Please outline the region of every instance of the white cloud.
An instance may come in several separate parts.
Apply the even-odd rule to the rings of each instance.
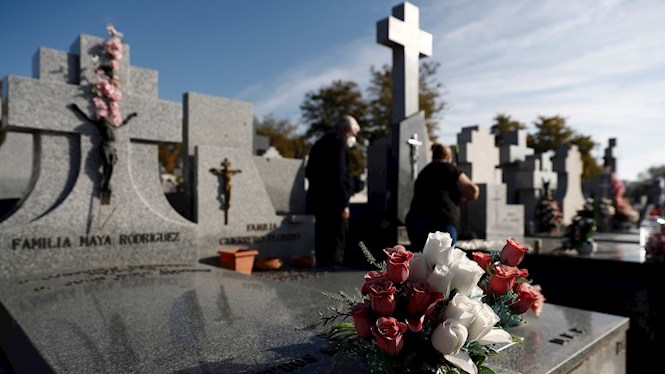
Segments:
[[[658,149],[662,148],[662,135],[665,131],[665,50],[662,46],[665,35],[662,19],[665,14],[665,3],[657,0],[614,0],[589,2],[533,1],[414,1],[421,8],[421,28],[434,35],[434,61],[441,62],[439,81],[444,83],[450,108],[442,117],[440,140],[455,143],[455,135],[463,127],[475,124],[489,125],[496,113],[507,113],[517,120],[530,123],[540,115],[563,115],[574,129],[599,141],[599,156],[609,137],[618,137],[619,167],[620,178],[631,179],[650,166],[665,163],[665,158]],[[254,104],[257,115],[272,113],[298,121],[300,104],[306,92],[315,90],[335,79],[351,79],[364,86],[369,78],[369,65],[379,66],[390,61],[390,50],[375,43],[374,35],[368,35],[336,48],[312,61],[299,62],[271,82],[264,82],[243,92]]]

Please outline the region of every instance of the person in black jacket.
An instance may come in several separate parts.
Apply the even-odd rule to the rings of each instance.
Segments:
[[[308,181],[308,187],[306,199],[306,213],[315,215],[315,245],[316,261],[318,266],[326,266],[343,263],[346,235],[350,213],[348,206],[348,201],[354,191],[354,181],[350,170],[348,149],[355,145],[356,136],[360,129],[356,120],[351,115],[345,115],[338,121],[333,129],[315,142],[310,151],[306,167],[305,174]]]
[[[460,214],[459,203],[463,200],[476,200],[479,196],[479,187],[463,172],[458,169],[452,162],[452,152],[450,148],[441,144],[436,143],[431,146],[432,156],[432,161],[421,170],[415,182],[413,197],[405,221],[409,238],[413,251],[419,251],[423,249],[429,233],[438,231],[450,233],[454,244],[457,239],[457,234],[460,223]]]

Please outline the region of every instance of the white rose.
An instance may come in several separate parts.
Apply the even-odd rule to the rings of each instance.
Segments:
[[[445,321],[434,330],[432,334],[431,341],[434,348],[445,355],[455,354],[458,353],[467,340],[468,334],[467,328],[458,319],[449,319]]]
[[[489,333],[500,319],[490,306],[484,303],[480,303],[482,304],[480,310],[478,310],[473,321],[467,328],[469,332],[469,340],[475,341],[479,340]]]
[[[432,336],[432,343],[435,348],[443,353],[446,360],[458,367],[469,373],[478,373],[477,367],[468,354],[463,351],[452,351],[449,346],[444,345],[441,341],[434,342],[434,335],[441,326],[446,325],[446,322],[451,321],[454,326],[458,336],[462,336],[459,331],[466,331],[466,338],[470,341],[477,341],[480,345],[485,345],[497,343],[506,343],[512,340],[511,335],[504,330],[493,327],[499,319],[495,312],[489,306],[478,299],[473,299],[461,294],[456,294],[450,301],[443,313],[444,323],[436,329]],[[443,334],[447,331],[444,329],[441,333],[442,337],[437,338],[443,340],[444,337],[450,340],[451,338]],[[438,348],[438,346],[449,350],[445,352]]]
[[[482,306],[484,303],[477,299],[472,299],[462,294],[457,293],[450,301],[443,312],[443,319],[453,319],[462,320],[465,324],[466,327],[470,326],[477,314],[482,310]],[[469,318],[462,318],[467,315],[472,316]]]
[[[432,270],[427,263],[424,256],[422,252],[415,252],[413,256],[409,262],[409,276],[408,280],[414,282],[422,281],[427,280]]]
[[[436,265],[431,273],[427,279],[427,282],[431,285],[432,289],[443,294],[447,298],[450,292],[451,281],[453,277],[448,267],[444,265]]]
[[[478,282],[485,272],[475,261],[468,259],[463,251],[455,248],[455,251],[461,252],[463,256],[459,260],[451,269],[454,276],[453,280],[451,282],[451,290],[456,288],[460,294],[466,295],[470,295],[474,292]]]
[[[424,255],[429,265],[432,266],[439,264],[449,266],[453,260],[450,257],[451,253],[450,252],[452,248],[452,239],[449,233],[446,233],[437,231],[429,234],[423,250]]]

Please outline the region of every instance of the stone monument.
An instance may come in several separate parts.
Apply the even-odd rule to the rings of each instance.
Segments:
[[[487,128],[479,126],[464,127],[457,137],[457,141],[459,149],[458,160],[458,168],[467,174],[480,188],[480,195],[477,200],[464,202],[461,206],[462,222],[460,230],[460,238],[471,235],[486,239],[504,239],[509,236],[520,237],[524,235],[524,207],[520,205],[508,205],[507,200],[507,185],[500,182],[500,172],[497,168],[499,161],[499,151],[495,146],[495,140]]]
[[[34,146],[32,175],[28,193],[15,212],[0,223],[0,276],[7,277],[34,272],[99,265],[119,265],[177,262],[193,263],[197,260],[194,225],[176,213],[165,198],[160,184],[157,150],[158,143],[181,142],[181,112],[179,104],[157,99],[157,71],[130,66],[130,46],[124,45],[124,58],[119,61],[118,73],[123,83],[120,107],[125,113],[137,112],[137,117],[116,132],[117,159],[112,177],[113,194],[106,205],[101,201],[100,148],[104,146],[100,134],[89,121],[83,120],[67,107],[74,104],[89,114],[93,112],[91,87],[97,83],[94,71],[97,67],[95,57],[102,53],[103,39],[82,34],[71,49],[77,52],[71,54],[42,47],[36,56],[35,78],[9,76],[4,79],[3,125],[10,131],[31,134]]]
[[[273,159],[269,161],[263,157],[252,155],[253,135],[251,105],[245,102],[193,93],[185,93],[184,145],[188,152],[185,175],[190,177],[186,182],[186,189],[192,193],[194,220],[197,224],[197,232],[201,254],[214,255],[219,248],[248,248],[260,250],[259,257],[281,257],[287,261],[296,257],[313,255],[314,239],[313,216],[297,214],[277,215],[263,179],[269,181],[272,191],[276,191],[274,181],[282,177],[283,187],[293,186],[296,192],[304,190],[303,160]],[[272,193],[276,201],[282,201],[280,209],[290,209],[293,204],[294,213],[303,208],[296,197],[291,205],[292,191],[282,190],[282,197],[276,198],[277,192]],[[264,170],[267,162],[272,164],[273,171]],[[226,163],[226,168],[220,167],[220,163]],[[257,166],[261,165],[262,175]],[[288,195],[289,201],[284,203]]]
[[[185,94],[185,105],[159,100],[157,93],[157,72],[129,65],[129,46],[120,44],[123,55],[117,67],[122,89],[118,108],[124,113],[137,113],[123,126],[114,128],[116,163],[102,164],[110,137],[105,144],[94,123],[112,112],[102,112],[91,87],[99,84],[94,74],[105,40],[81,34],[69,53],[41,47],[35,59],[35,78],[8,76],[2,80],[2,124],[12,134],[26,135],[33,144],[29,189],[16,210],[0,223],[0,349],[17,372],[177,372],[222,371],[247,372],[289,369],[293,372],[319,372],[332,365],[330,356],[322,352],[326,342],[312,333],[293,329],[317,315],[309,300],[321,295],[317,292],[291,288],[283,292],[296,296],[297,303],[281,299],[269,283],[237,273],[198,263],[200,259],[226,246],[244,246],[248,242],[263,255],[290,256],[313,250],[312,217],[291,215],[277,216],[263,180],[270,180],[281,209],[288,213],[299,201],[288,201],[286,189],[302,182],[302,160],[274,160],[284,186],[275,189],[276,171],[259,172],[254,162],[266,159],[252,154],[250,104],[191,93]],[[190,152],[186,164],[195,175],[194,194],[199,222],[191,222],[174,211],[162,191],[157,144],[182,142]],[[109,183],[106,196],[101,195],[104,175]],[[229,340],[250,350],[235,349],[228,344]],[[243,330],[233,325],[242,319]],[[280,316],[265,320],[273,312]]]
[[[561,224],[568,225],[579,209],[583,207],[585,199],[582,189],[581,179],[582,173],[582,162],[580,153],[576,145],[564,145],[557,151],[553,160],[553,170],[557,173],[558,181],[555,197],[561,206],[563,218]]]
[[[405,234],[405,230],[401,230],[413,193],[414,179],[425,164],[428,157],[428,134],[426,129],[424,113],[419,108],[419,58],[432,55],[432,35],[419,29],[419,9],[409,2],[405,2],[392,8],[392,16],[377,22],[377,42],[392,49],[392,128],[390,140],[380,140],[369,147],[368,154],[369,163],[368,176],[368,203],[371,209],[383,213],[390,225],[395,226],[399,242]]]

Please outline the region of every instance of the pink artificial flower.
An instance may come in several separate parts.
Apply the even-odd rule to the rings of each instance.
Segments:
[[[394,295],[396,291],[392,281],[385,278],[381,278],[374,281],[372,285],[369,286],[369,295],[372,309],[378,314],[382,316],[387,316],[393,313],[397,306],[397,302]]]
[[[101,96],[108,97],[109,95],[110,90],[114,89],[113,88],[112,84],[107,80],[106,79],[102,79],[96,84],[96,88],[98,92]]]
[[[110,102],[109,105],[109,120],[114,126],[119,127],[123,121],[119,106],[117,102]]]
[[[521,245],[513,238],[509,237],[505,245],[501,251],[500,258],[501,262],[510,266],[516,266],[520,264],[528,250],[528,247]]]
[[[112,37],[104,43],[104,51],[111,60],[119,60],[123,58],[122,49],[122,44],[121,40],[117,37]]]
[[[509,292],[513,287],[515,283],[515,279],[517,275],[518,269],[514,267],[498,263],[492,266],[493,271],[490,280],[490,286],[493,292],[500,294],[505,294]]]
[[[406,281],[409,276],[409,262],[413,256],[413,253],[405,249],[403,245],[398,245],[392,248],[386,248],[384,251],[388,257],[386,277],[395,283],[401,283]]]
[[[527,283],[516,283],[513,289],[517,295],[512,304],[510,308],[514,313],[522,314],[529,310],[533,305],[537,298],[536,294],[531,291],[531,286]]]
[[[98,96],[94,96],[92,100],[95,107],[95,110],[97,119],[100,119],[108,117],[108,107],[105,101],[102,97]]]
[[[118,60],[111,60],[109,63],[112,71],[118,71],[120,68],[120,64]]]
[[[108,24],[106,28],[107,32],[111,37],[115,37],[122,38],[123,36],[123,34],[117,31],[112,24]]]
[[[532,303],[531,309],[537,317],[541,314],[544,303],[546,299],[542,293],[542,289],[540,285],[530,285],[530,287],[531,293],[535,295],[535,299],[533,305]]]
[[[430,315],[439,301],[444,299],[444,295],[441,293],[433,290],[428,282],[424,281],[412,283],[405,286],[408,299],[407,310],[407,324],[410,330],[416,332],[421,331],[424,318],[425,316]]]
[[[390,317],[389,318],[381,317],[377,319],[375,326],[372,326],[371,331],[380,349],[389,355],[394,356],[398,354],[403,347],[403,334],[406,332],[407,328],[406,324],[398,321],[394,318]]]
[[[368,338],[372,337],[371,328],[375,321],[372,319],[371,315],[370,300],[365,300],[364,302],[354,305],[351,309],[350,314],[354,320],[354,326],[358,335],[364,338]]]
[[[369,288],[373,283],[374,281],[378,279],[385,278],[386,273],[384,272],[370,271],[369,272],[365,274],[364,278],[365,282],[361,290],[362,295],[366,295],[370,292]]]
[[[480,252],[472,252],[472,258],[483,270],[487,271],[488,266],[491,265],[492,261],[492,256],[490,253]]]
[[[108,92],[106,96],[112,101],[116,101],[117,102],[122,100],[123,96],[122,92],[119,86],[115,82],[117,81],[112,81],[115,83],[110,84],[109,87]]]

